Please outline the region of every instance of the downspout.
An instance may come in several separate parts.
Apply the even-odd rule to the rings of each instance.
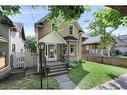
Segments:
[[[67,41],[68,47],[68,62],[70,62],[69,57],[69,41]]]

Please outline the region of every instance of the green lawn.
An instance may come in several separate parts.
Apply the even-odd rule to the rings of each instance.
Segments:
[[[0,83],[0,89],[40,89],[40,84],[39,77],[38,76],[30,75],[32,76],[28,76],[23,78],[19,80],[14,80],[13,82],[13,80],[2,83]],[[52,89],[59,89],[59,85],[55,79],[56,78],[50,77],[49,78],[49,83],[48,81],[49,85],[49,88]],[[47,80],[45,79],[43,79],[43,84],[44,90],[46,87]]]
[[[119,67],[108,65],[101,64],[93,62],[88,62],[88,61],[85,63],[79,64],[75,66],[73,66],[73,67],[70,71],[69,75],[70,79],[74,81],[74,83],[75,83],[82,89],[88,89],[94,87],[107,81],[116,77],[117,77],[122,74],[127,73],[127,69],[120,67]]]

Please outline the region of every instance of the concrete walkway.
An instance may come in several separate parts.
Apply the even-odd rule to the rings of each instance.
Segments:
[[[107,82],[103,84],[97,86],[91,89],[92,90],[115,90],[118,89],[116,90],[120,89],[118,90],[122,89],[120,90],[124,89],[122,90],[127,89],[127,74],[123,74],[125,75],[121,75],[121,76]]]
[[[75,85],[77,84],[72,83],[74,82],[70,80],[68,76],[68,74],[63,74],[65,75],[61,75],[55,76],[55,78],[58,82],[60,86],[61,89],[81,89]]]

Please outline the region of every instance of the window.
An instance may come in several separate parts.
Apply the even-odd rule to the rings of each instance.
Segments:
[[[16,46],[15,48],[15,44],[12,44],[12,52],[15,52]]]
[[[44,47],[46,48],[45,53],[47,57],[47,45]]]
[[[67,54],[67,45],[64,45],[63,48],[63,54]]]
[[[6,64],[5,57],[6,59],[5,55],[5,51],[1,50],[0,51],[0,69],[4,68],[6,65]]]
[[[74,45],[70,45],[70,54],[74,54]]]
[[[69,25],[69,34],[73,34],[73,25],[71,25],[73,24]]]

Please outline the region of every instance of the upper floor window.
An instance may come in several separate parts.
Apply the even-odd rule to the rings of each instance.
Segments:
[[[69,27],[69,34],[73,34],[73,28],[74,30],[73,24],[70,24]]]

